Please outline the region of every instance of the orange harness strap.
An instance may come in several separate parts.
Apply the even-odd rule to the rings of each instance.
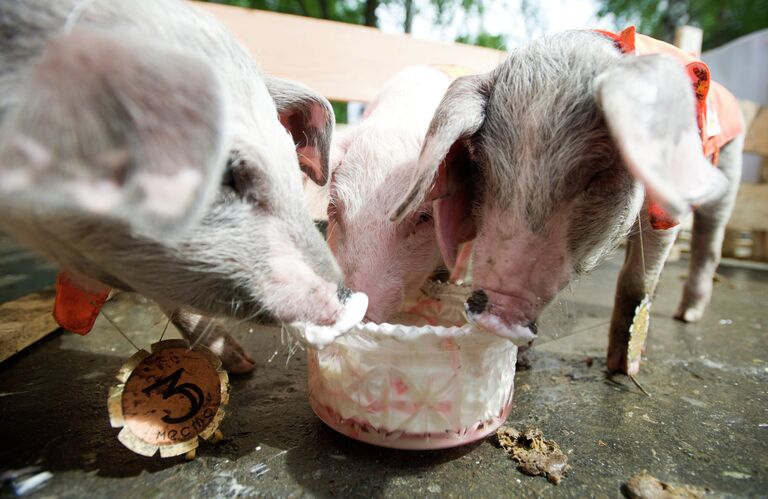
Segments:
[[[720,148],[738,135],[743,127],[736,99],[720,85],[711,80],[709,69],[706,64],[695,57],[670,44],[642,35],[636,34],[634,26],[630,26],[618,34],[602,30],[595,31],[613,40],[619,50],[626,54],[638,55],[660,53],[666,53],[676,58],[685,68],[692,85],[696,101],[696,116],[701,136],[704,155],[710,157],[713,165],[717,164]],[[679,221],[668,215],[658,203],[650,199],[648,208],[651,224],[654,229],[668,229],[678,225]]]
[[[61,272],[57,275],[56,288],[56,293],[53,312],[53,317],[60,326],[65,329],[81,335],[86,335],[92,329],[98,315],[112,288],[104,286],[94,292],[90,292],[83,290],[67,272]]]

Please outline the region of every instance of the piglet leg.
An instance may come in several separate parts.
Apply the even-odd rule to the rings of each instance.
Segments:
[[[635,223],[628,241],[625,261],[618,279],[617,290],[610,327],[607,360],[608,371],[621,372],[632,375],[639,371],[639,361],[628,365],[627,350],[629,340],[629,329],[632,323],[636,308],[647,294],[653,295],[665,261],[677,235],[678,229],[658,230],[651,229],[646,206],[640,212],[641,223]]]
[[[225,369],[231,373],[246,373],[252,371],[256,365],[254,359],[248,355],[243,348],[225,329],[222,324],[215,320],[183,309],[177,309],[167,313],[171,321],[190,344],[198,343],[206,346],[220,358]]]
[[[740,136],[727,145],[721,152],[719,164],[721,170],[729,180],[729,188],[723,196],[699,207],[694,214],[689,275],[684,288],[683,297],[674,318],[686,322],[692,322],[700,320],[711,297],[714,274],[720,261],[723,240],[726,224],[731,214],[738,190],[741,175],[742,149],[744,137]]]

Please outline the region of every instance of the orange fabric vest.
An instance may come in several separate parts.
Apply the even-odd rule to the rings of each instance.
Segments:
[[[744,126],[737,99],[721,85],[711,80],[709,68],[704,62],[672,45],[643,35],[636,34],[634,26],[630,26],[618,34],[602,30],[595,31],[610,38],[623,53],[638,55],[664,53],[673,56],[686,70],[692,84],[696,100],[696,116],[701,136],[704,155],[710,157],[713,165],[717,164],[720,149],[740,134]],[[677,225],[679,221],[668,215],[659,204],[651,200],[649,204],[649,212],[652,228],[657,229],[668,229]]]

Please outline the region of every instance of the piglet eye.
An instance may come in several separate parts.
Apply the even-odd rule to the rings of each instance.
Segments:
[[[233,174],[233,167],[238,160],[236,157],[231,155],[228,160],[224,170],[221,182],[221,186],[232,188],[230,189],[236,190],[236,186],[235,181]]]
[[[244,158],[236,151],[232,151],[227,161],[221,181],[222,190],[227,191],[229,190],[248,203],[261,209],[269,209],[270,204],[269,198],[264,195],[265,193],[264,187],[267,183],[264,173],[255,168]]]
[[[417,221],[417,225],[428,223],[433,219],[432,213],[426,212],[420,212],[418,216]]]

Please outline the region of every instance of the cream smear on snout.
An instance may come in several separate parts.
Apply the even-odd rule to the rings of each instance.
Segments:
[[[536,338],[528,325],[536,320],[541,311],[567,283],[570,277],[572,264],[568,250],[568,232],[569,226],[567,210],[562,210],[552,216],[549,223],[535,232],[519,220],[505,215],[505,211],[493,206],[485,206],[483,212],[484,223],[474,243],[472,287],[485,293],[487,303],[468,310],[470,319],[483,328],[496,334],[513,340],[520,346]]]
[[[364,317],[368,306],[368,297],[363,293],[358,292],[352,294],[343,305],[342,311],[336,322],[332,325],[326,326],[305,322],[294,322],[289,325],[290,330],[301,343],[317,349],[322,349],[331,343],[339,336],[347,332],[358,324],[360,324]]]

